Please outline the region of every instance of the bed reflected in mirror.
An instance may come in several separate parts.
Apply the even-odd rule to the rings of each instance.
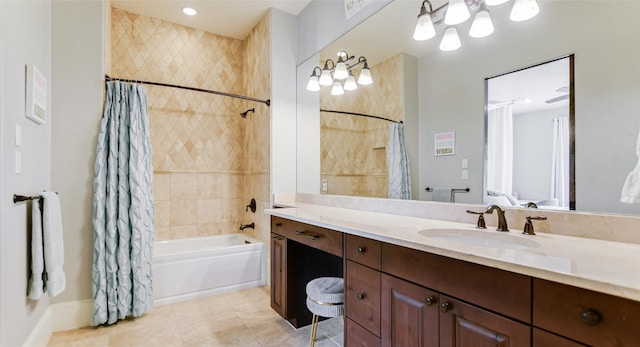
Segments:
[[[486,119],[485,190],[484,203],[506,206],[561,210],[575,210],[574,163],[574,130],[573,55],[523,69],[486,79],[485,119]]]

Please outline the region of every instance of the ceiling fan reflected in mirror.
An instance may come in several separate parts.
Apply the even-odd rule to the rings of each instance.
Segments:
[[[556,92],[562,93],[566,93],[566,94],[546,100],[544,101],[548,104],[555,103],[560,101],[567,100],[569,97],[569,91],[570,91],[568,86],[564,86],[557,89]]]

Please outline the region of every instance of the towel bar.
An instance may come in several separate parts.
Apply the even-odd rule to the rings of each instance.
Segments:
[[[15,194],[13,196],[13,200],[14,204],[20,202],[42,198],[41,196],[27,196]],[[57,191],[56,194],[58,194]]]

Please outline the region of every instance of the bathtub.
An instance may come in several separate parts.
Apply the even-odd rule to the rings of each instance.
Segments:
[[[266,283],[266,254],[264,243],[241,234],[228,234],[215,236],[154,242],[153,271],[154,303],[158,305],[167,304],[220,293],[263,285]]]

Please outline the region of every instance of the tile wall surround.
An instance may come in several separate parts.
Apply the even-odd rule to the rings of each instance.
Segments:
[[[537,221],[535,228],[537,233],[549,233],[603,240],[640,244],[640,234],[637,229],[640,224],[640,216],[600,214],[596,213],[578,212],[547,211],[518,208],[504,208],[506,212],[505,216],[511,230],[523,230],[526,215],[543,215],[547,217],[547,221]],[[468,204],[454,204],[428,201],[404,200],[311,194],[298,194],[294,195],[276,195],[273,200],[279,205],[292,206],[298,203],[312,204],[407,216],[465,223],[475,225],[477,217],[466,213],[466,210],[480,211],[487,206]],[[488,214],[485,218],[488,227],[493,227],[497,225],[496,217]]]
[[[258,230],[245,229],[251,236],[266,240],[264,229],[268,230],[268,219],[261,212],[269,203],[269,130],[269,108],[265,105],[228,97],[159,86],[146,86],[153,154],[156,240],[165,240],[239,232],[239,225],[255,222]],[[265,99],[270,96],[270,46],[269,42],[270,14],[266,15],[256,26],[245,40],[237,40],[113,8],[111,14],[110,74],[114,77],[152,81],[208,89]],[[257,199],[259,211],[255,214],[244,211],[251,198]],[[244,119],[239,114],[253,107],[256,111]]]
[[[336,194],[354,196],[387,197],[387,180],[386,147],[388,142],[389,122],[385,121],[349,115],[321,112],[321,179],[328,179],[329,194]],[[361,86],[355,91],[347,91],[343,96],[331,96],[329,87],[321,88],[320,103],[322,109],[345,111],[379,116],[399,121],[404,119],[403,54],[399,54],[370,67],[374,83],[368,86]]]

